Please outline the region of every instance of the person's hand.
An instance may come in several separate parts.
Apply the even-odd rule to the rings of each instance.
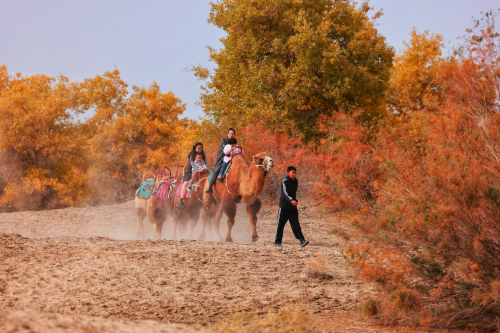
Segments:
[[[292,200],[291,203],[295,206],[297,206],[298,202],[296,200]]]

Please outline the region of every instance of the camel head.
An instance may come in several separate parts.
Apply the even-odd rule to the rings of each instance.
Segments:
[[[271,171],[274,166],[274,162],[272,158],[266,155],[268,154],[262,152],[253,156],[253,163],[255,166],[263,169],[263,174],[267,176],[267,173]]]

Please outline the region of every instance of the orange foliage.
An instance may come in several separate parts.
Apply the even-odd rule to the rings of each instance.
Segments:
[[[180,152],[177,142],[177,133],[181,133],[188,125],[187,121],[179,118],[186,107],[171,93],[161,93],[156,82],[149,88],[133,87],[133,93],[129,95],[126,83],[122,81],[117,70],[80,83],[70,83],[66,77],[52,78],[42,75],[24,77],[19,74],[10,77],[4,65],[0,69],[0,187],[0,205],[5,210],[32,210],[81,205],[85,203],[112,202],[130,199],[140,179],[141,170],[147,167],[157,167],[175,164]],[[78,120],[77,115],[93,110],[93,116],[85,121]]]
[[[359,244],[350,246],[347,250],[350,259],[364,279],[379,283],[386,295],[377,303],[378,317],[389,323],[395,322],[419,325],[445,325],[459,327],[474,327],[488,332],[497,329],[494,318],[499,316],[500,254],[500,119],[500,62],[500,35],[495,30],[494,20],[488,17],[471,30],[471,36],[451,61],[441,63],[435,79],[443,91],[433,97],[440,104],[400,117],[389,116],[363,155],[374,168],[366,168],[342,175],[337,178],[355,179],[355,187],[361,188],[365,179],[373,191],[371,198],[353,190],[353,186],[344,180],[335,182],[346,192],[350,191],[359,204],[349,206],[355,216],[353,226],[357,231],[353,233]],[[362,207],[371,209],[372,214],[360,214]],[[350,156],[354,153],[340,152],[339,157]],[[352,170],[341,164],[338,171]],[[355,154],[349,161],[356,160]]]
[[[0,185],[0,205],[23,209],[53,208],[62,205],[78,205],[88,198],[89,193],[83,188],[82,172],[79,167],[84,159],[79,134],[79,125],[73,121],[76,114],[74,101],[71,97],[72,89],[67,79],[61,76],[57,79],[41,75],[26,77],[19,75],[9,76],[4,65],[0,70],[0,153],[4,161]]]

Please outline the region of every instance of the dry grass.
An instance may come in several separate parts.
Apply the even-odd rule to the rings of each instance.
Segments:
[[[333,279],[333,276],[327,273],[326,270],[325,259],[323,254],[316,253],[313,258],[307,265],[307,274],[308,278],[314,279],[325,280],[329,280]]]
[[[327,233],[339,236],[345,240],[348,241],[352,238],[351,237],[348,232],[344,229],[339,227],[334,227]]]
[[[311,314],[304,312],[302,306],[291,306],[280,310],[276,313],[269,313],[263,317],[258,316],[256,313],[246,312],[235,313],[219,323],[214,328],[210,328],[205,332],[216,333],[265,333],[269,332],[278,333],[296,333],[307,332],[315,321],[315,317]]]

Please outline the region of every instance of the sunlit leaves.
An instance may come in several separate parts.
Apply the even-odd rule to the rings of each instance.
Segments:
[[[222,39],[224,46],[221,50],[210,49],[210,59],[218,65],[210,76],[201,101],[207,115],[217,120],[223,117],[235,124],[246,124],[256,117],[267,119],[268,125],[284,130],[292,126],[299,128],[303,138],[310,139],[317,131],[315,124],[319,115],[330,115],[339,110],[350,111],[357,107],[375,108],[381,101],[389,76],[389,68],[392,62],[393,50],[385,44],[385,38],[380,36],[367,15],[369,8],[365,3],[358,9],[349,1],[309,1],[228,0],[213,3],[209,22],[226,31],[227,36]],[[199,67],[194,69],[198,77],[206,79],[207,75],[205,68]]]

